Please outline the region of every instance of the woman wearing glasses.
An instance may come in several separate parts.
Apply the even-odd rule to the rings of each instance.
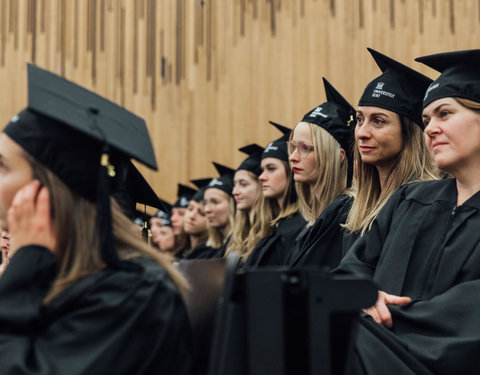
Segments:
[[[356,175],[358,189],[345,225],[349,232],[345,237],[344,250],[347,250],[356,239],[370,229],[373,221],[386,202],[401,185],[421,180],[430,180],[438,178],[436,168],[423,140],[423,126],[421,118],[422,102],[425,92],[432,80],[396,61],[376,51],[368,49],[383,73],[368,84],[359,102],[356,118],[355,139],[356,143],[355,152],[357,164]]]
[[[293,182],[292,173],[288,163],[287,140],[291,130],[277,124],[271,123],[284,133],[282,137],[272,142],[265,148],[261,158],[261,166],[262,172],[259,178],[262,185],[263,199],[261,199],[257,218],[253,223],[247,241],[257,241],[256,245],[245,262],[245,266],[251,268],[272,265],[286,265],[289,253],[294,246],[297,236],[304,228],[306,224],[298,209],[297,197]]]
[[[299,239],[294,251],[290,255],[290,264],[295,267],[311,264],[331,268],[337,266],[342,257],[343,230],[341,226],[345,221],[352,198],[346,192],[351,183],[353,171],[353,159],[352,148],[353,140],[354,116],[355,110],[324,78],[324,84],[327,98],[326,102],[307,113],[299,124],[295,127],[288,145],[290,160],[299,197],[300,211],[308,223],[308,228]]]

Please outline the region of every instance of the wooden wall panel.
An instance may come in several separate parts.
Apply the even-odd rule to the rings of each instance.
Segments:
[[[366,50],[367,46],[377,49],[433,77],[434,72],[413,61],[416,56],[437,52],[480,47],[480,0],[141,0],[0,0],[0,78],[3,86],[0,95],[1,121],[5,122],[26,104],[26,62],[32,62],[94,90],[145,118],[152,136],[160,170],[155,172],[142,168],[147,178],[163,198],[174,200],[176,183],[213,175],[212,160],[236,167],[243,158],[236,148],[252,142],[264,145],[279,135],[266,122],[272,120],[293,127],[304,113],[324,100],[321,76],[325,76],[354,104],[367,84],[379,72]]]

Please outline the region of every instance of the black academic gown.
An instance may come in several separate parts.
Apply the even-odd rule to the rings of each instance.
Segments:
[[[298,248],[294,254],[292,251],[292,258],[289,263],[294,268],[298,268],[306,266],[318,266],[330,270],[338,265],[343,256],[343,240],[345,230],[341,225],[345,223],[347,217],[353,201],[352,197],[343,193],[335,199],[322,213],[304,236],[298,243]]]
[[[369,374],[386,373],[405,374],[409,373],[460,374],[479,374],[480,337],[480,191],[456,208],[457,195],[455,179],[442,180],[409,184],[401,187],[386,204],[375,220],[370,231],[358,239],[342,261],[336,272],[352,273],[372,278],[381,290],[391,294],[411,297],[413,302],[399,306],[389,306],[393,320],[393,329],[389,330],[369,321],[361,321],[350,374]],[[418,369],[419,364],[426,367],[422,370]]]
[[[298,211],[288,217],[281,219],[273,229],[271,235],[261,239],[245,262],[244,267],[250,267],[287,265],[290,252],[294,249],[297,238],[306,225],[306,221]]]
[[[0,374],[32,375],[123,374],[127,375],[192,374],[191,333],[184,304],[165,271],[152,259],[140,258],[128,262],[135,264],[134,269],[127,271],[106,268],[77,282],[59,294],[47,305],[42,306],[42,301],[48,291],[55,276],[55,258],[49,250],[39,246],[29,246],[19,249],[12,259],[0,281]]]

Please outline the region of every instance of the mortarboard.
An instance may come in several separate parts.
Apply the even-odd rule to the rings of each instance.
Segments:
[[[435,100],[448,97],[468,99],[480,103],[480,48],[473,50],[467,50],[435,54],[416,58],[415,60],[424,64],[442,73],[426,90],[423,102],[423,108]]]
[[[358,103],[359,106],[373,106],[389,110],[403,116],[407,117],[423,128],[422,113],[422,102],[425,92],[433,80],[391,58],[372,49],[367,48],[383,73],[368,84]]]
[[[177,195],[177,200],[174,204],[173,207],[177,207],[186,208],[193,195],[196,193],[196,190],[192,188],[182,184],[178,184]]]
[[[287,142],[291,133],[291,129],[276,123],[269,121],[269,123],[278,129],[283,135],[279,138],[269,143],[265,148],[261,157],[262,160],[270,157],[275,158],[288,163],[289,159],[287,148]]]
[[[220,177],[212,179],[206,187],[205,190],[212,188],[216,188],[221,190],[231,196],[233,189],[233,181],[235,170],[215,162],[213,164],[220,176]]]
[[[353,150],[355,122],[354,118],[355,110],[345,98],[324,78],[323,79],[327,101],[305,114],[301,121],[318,125],[327,131],[340,145],[344,150],[346,154],[348,165],[348,171],[347,186],[350,186],[353,173]]]
[[[164,200],[160,199],[162,206],[154,215],[152,218],[158,218],[162,220],[162,225],[172,227],[171,216],[172,205]]]
[[[120,267],[120,262],[114,247],[110,206],[110,195],[126,182],[132,157],[153,169],[157,168],[154,152],[144,120],[123,108],[92,92],[50,72],[29,64],[27,68],[28,72],[28,107],[14,116],[3,132],[7,135],[35,159],[50,170],[71,189],[83,197],[97,204],[97,223],[100,235],[101,257],[106,264],[115,267]]]
[[[238,149],[242,152],[248,155],[248,156],[240,165],[237,169],[237,171],[241,170],[245,170],[249,171],[253,173],[258,177],[262,172],[260,165],[262,153],[263,153],[264,149],[260,146],[256,144],[251,144]]]
[[[202,202],[204,198],[204,192],[209,183],[212,181],[212,178],[202,178],[204,179],[199,179],[191,180],[192,183],[198,188],[197,192],[193,195],[192,200],[196,201],[197,202]]]

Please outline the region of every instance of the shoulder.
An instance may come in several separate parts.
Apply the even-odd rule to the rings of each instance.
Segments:
[[[451,199],[452,195],[456,195],[456,184],[454,179],[450,178],[446,179],[438,180],[415,182],[406,184],[399,188],[396,194],[402,196],[402,200],[412,200],[424,204],[430,204],[437,201],[447,201]]]

